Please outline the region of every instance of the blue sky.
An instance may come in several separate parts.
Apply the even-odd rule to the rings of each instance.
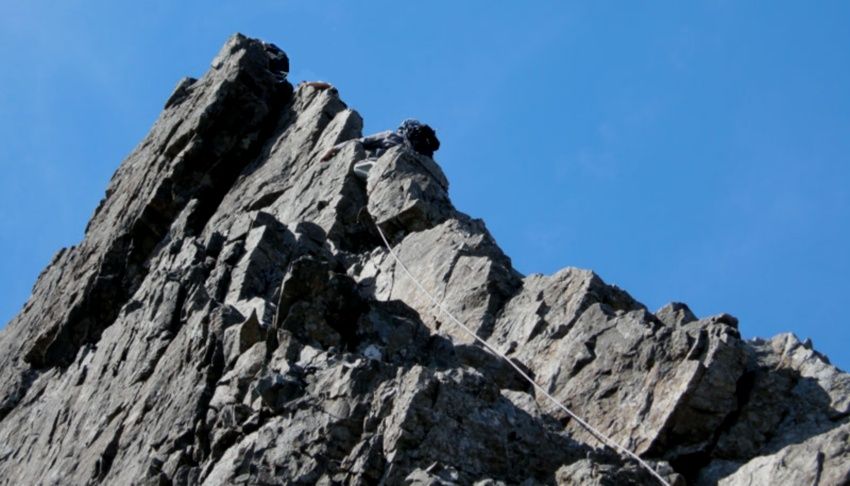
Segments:
[[[450,177],[455,205],[474,216],[482,217],[520,271],[550,273],[567,265],[592,269],[654,309],[671,300],[686,301],[699,316],[727,311],[740,318],[744,336],[769,336],[786,330],[811,339],[843,369],[850,367],[850,320],[845,312],[850,285],[850,2],[530,2],[456,1],[412,2],[288,1],[226,2],[0,1],[0,171],[0,324],[19,311],[40,271],[60,247],[77,243],[117,164],[145,134],[180,76],[201,74],[229,34],[238,31],[276,43],[290,55],[294,80],[323,79],[337,84],[344,99],[365,117],[367,132],[393,127],[404,117],[418,117],[436,128],[444,146],[436,157]]]

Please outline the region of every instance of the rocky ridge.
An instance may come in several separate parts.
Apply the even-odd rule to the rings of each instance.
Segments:
[[[534,375],[547,390],[610,437],[648,459],[672,484],[850,484],[850,377],[792,334],[761,340],[742,340],[735,317],[725,314],[698,319],[684,304],[673,303],[654,313],[590,271],[568,268],[550,276],[518,274],[481,222],[456,210],[449,199],[449,182],[435,161],[400,147],[383,154],[364,184],[351,170],[366,155],[354,139],[361,136],[362,120],[330,87],[286,82],[290,61],[278,47],[236,34],[228,40],[204,77],[181,80],[149,134],[118,168],[79,245],[60,251],[36,282],[30,301],[0,334],[0,484],[654,484],[654,479],[635,464],[601,448],[592,437],[532,391],[513,370],[435,314],[432,303],[396,267],[375,229],[380,226],[411,271],[452,313]],[[318,160],[331,146],[348,141],[329,162]]]

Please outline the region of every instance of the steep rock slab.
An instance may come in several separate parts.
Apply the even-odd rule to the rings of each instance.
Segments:
[[[394,241],[408,233],[429,229],[454,215],[455,211],[448,197],[448,181],[439,166],[430,158],[397,146],[381,156],[370,171],[367,183],[367,191],[369,195],[368,210],[375,223]]]
[[[81,344],[96,341],[101,330],[109,325],[146,273],[146,262],[180,211],[193,199],[198,201],[193,220],[201,226],[234,179],[251,159],[273,124],[279,107],[289,95],[291,87],[281,80],[289,66],[284,54],[274,47],[236,35],[224,47],[207,75],[190,86],[180,85],[185,94],[179,102],[172,100],[146,139],[114,176],[107,191],[108,197],[95,213],[81,245],[64,254],[65,259],[73,262],[71,267],[73,287],[53,289],[40,303],[62,311],[53,321],[41,322],[39,333],[25,352],[26,360],[37,367],[68,364]],[[273,60],[285,63],[278,67]]]
[[[318,226],[338,245],[356,244],[367,220],[357,219],[366,202],[362,184],[352,173],[351,166],[364,155],[350,146],[327,163],[318,160],[323,153],[338,143],[361,135],[362,121],[357,113],[349,109],[339,98],[337,91],[331,89],[321,90],[302,84],[295,92],[292,104],[283,116],[285,127],[267,144],[264,154],[237,181],[211,219],[207,232],[218,231],[229,240],[238,239],[246,230],[253,212],[262,211],[272,215],[285,225],[293,227],[302,222],[309,222]]]
[[[606,285],[592,272],[568,268],[550,277],[534,275],[525,279],[522,291],[508,302],[498,320],[493,338],[508,355],[525,364],[534,372],[539,383],[568,406],[614,440],[640,453],[675,461],[697,454],[709,454],[713,446],[715,432],[738,405],[735,395],[737,381],[744,372],[745,354],[732,319],[724,316],[680,325],[666,325],[620,289]],[[569,430],[588,441],[593,441],[577,424],[569,424]],[[562,412],[547,404],[554,416],[567,419]]]
[[[521,282],[519,274],[511,267],[510,261],[500,250],[482,222],[456,212],[452,218],[427,230],[407,234],[393,249],[422,286],[448,310],[478,335],[486,338],[490,335],[501,308],[516,291]],[[433,303],[404,272],[385,250],[378,250],[367,260],[356,268],[356,278],[379,300],[402,300],[419,312],[426,324],[432,329],[447,333],[457,342],[468,343],[474,340],[448,321],[435,307]]]
[[[97,345],[87,345],[75,361],[63,370],[52,369],[35,381],[26,399],[0,423],[0,438],[14,449],[8,459],[0,464],[0,476],[18,484],[57,484],[118,481],[131,482],[142,475],[144,458],[135,451],[180,447],[194,434],[199,404],[204,403],[205,384],[216,371],[211,365],[216,344],[212,335],[229,320],[203,298],[203,248],[192,241],[182,241],[153,261],[153,268],[134,296],[133,303],[125,308],[114,324],[104,331]]]
[[[0,342],[0,419],[24,398],[40,371],[55,366],[66,366],[74,360],[81,348],[98,341],[103,330],[112,324],[122,307],[144,279],[148,271],[148,260],[174,219],[192,200],[196,201],[192,231],[197,231],[233,178],[250,159],[273,122],[278,106],[285,102],[292,88],[283,80],[289,64],[284,53],[274,46],[236,35],[229,40],[207,74],[200,79],[182,81],[149,134],[114,175],[104,199],[88,226],[83,243],[59,253],[40,277],[25,308],[4,330],[4,337]]]

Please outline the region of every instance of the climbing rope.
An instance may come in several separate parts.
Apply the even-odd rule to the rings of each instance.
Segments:
[[[417,288],[429,298],[438,309],[467,334],[473,338],[489,351],[506,362],[537,391],[546,397],[556,406],[563,411],[578,423],[604,446],[608,447],[635,460],[664,486],[670,486],[669,482],[664,479],[659,473],[635,453],[617,443],[582,419],[549,393],[516,364],[503,353],[488,343],[460,321],[417,280],[390,245],[388,240],[379,225],[375,224],[377,229],[384,244],[391,256]]]

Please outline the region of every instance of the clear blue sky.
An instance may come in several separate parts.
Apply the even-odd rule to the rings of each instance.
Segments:
[[[344,99],[365,117],[367,132],[393,127],[404,117],[417,117],[436,127],[444,147],[436,156],[450,177],[456,206],[484,220],[520,271],[549,273],[567,265],[591,268],[654,309],[671,300],[686,301],[699,316],[726,311],[740,318],[744,336],[769,336],[785,330],[810,338],[842,368],[850,367],[850,319],[845,311],[850,295],[850,2],[506,2],[480,1],[389,2],[225,1],[0,1],[0,278],[0,324],[9,320],[21,308],[39,272],[59,248],[76,243],[118,163],[146,133],[179,77],[201,74],[229,34],[238,31],[276,43],[291,56],[294,80],[321,79],[336,83]]]

